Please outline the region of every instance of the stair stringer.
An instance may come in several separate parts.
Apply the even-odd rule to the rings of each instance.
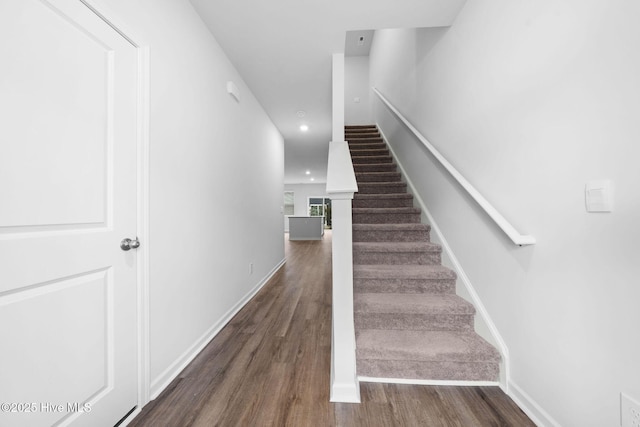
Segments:
[[[443,265],[453,270],[457,274],[456,287],[456,294],[473,304],[477,310],[474,320],[474,331],[498,350],[501,356],[499,376],[499,386],[505,393],[509,394],[510,374],[510,361],[508,348],[471,282],[430,212],[415,187],[395,153],[393,148],[386,137],[379,123],[375,123],[383,140],[389,149],[391,155],[398,167],[403,181],[407,183],[407,192],[413,195],[414,201],[421,209],[421,219],[423,223],[431,225],[431,241],[440,244],[442,248],[441,261]]]

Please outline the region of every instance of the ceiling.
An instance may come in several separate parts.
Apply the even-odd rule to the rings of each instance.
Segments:
[[[329,142],[331,138],[331,84],[332,54],[345,52],[345,39],[356,40],[360,31],[387,28],[407,28],[449,26],[466,0],[190,0],[201,17],[284,137],[285,143],[285,183],[326,183],[326,165]],[[367,55],[369,48],[365,46],[363,51],[347,49],[347,55]],[[309,130],[303,133],[299,128],[302,123],[308,125]],[[372,31],[362,31],[363,35],[372,35]]]

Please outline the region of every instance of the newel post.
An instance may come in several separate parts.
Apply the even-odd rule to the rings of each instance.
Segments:
[[[353,304],[353,273],[352,250],[352,218],[351,214],[353,193],[329,193],[332,203],[332,233],[333,237],[332,248],[333,285],[332,294],[332,345],[331,386],[330,401],[335,402],[345,402],[360,403],[360,393],[356,370],[356,355]]]

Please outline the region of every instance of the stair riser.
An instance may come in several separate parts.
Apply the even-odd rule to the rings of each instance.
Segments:
[[[351,134],[345,135],[345,140],[349,141],[350,140],[363,140],[361,139],[371,140],[382,141],[382,139],[378,133],[355,133]]]
[[[399,231],[377,231],[353,230],[352,234],[354,242],[428,242],[430,237],[429,232],[425,230]]]
[[[353,252],[353,263],[363,265],[389,264],[394,265],[409,265],[413,264],[426,265],[440,264],[441,260],[440,252],[366,252],[355,250]]]
[[[373,163],[369,164],[353,164],[355,173],[362,172],[393,172],[397,170],[397,166],[392,163]]]
[[[463,315],[447,314],[436,314],[432,315],[424,314],[396,313],[392,314],[382,313],[355,313],[355,323],[356,329],[409,330],[451,331],[472,331],[474,315],[470,314]]]
[[[345,128],[345,132],[349,132],[353,131],[355,132],[368,130],[371,131],[377,131],[377,125],[367,124],[365,125],[345,125],[344,130]]]
[[[355,129],[347,131],[344,133],[345,137],[356,135],[367,134],[379,134],[378,130],[375,128],[369,128],[365,129]]]
[[[365,144],[375,144],[383,148],[387,148],[387,144],[382,138],[370,137],[366,138],[360,137],[361,138],[356,138],[349,136],[344,138],[350,148],[355,148]]]
[[[354,165],[359,164],[378,164],[382,163],[383,164],[392,162],[391,156],[355,156],[351,158]]]
[[[366,213],[362,214],[358,214],[354,212],[352,215],[352,222],[355,224],[383,224],[406,223],[420,223],[420,214],[416,213],[409,213],[405,214],[401,213],[385,214]]]
[[[378,156],[389,156],[390,154],[389,150],[387,149],[351,149],[350,151],[351,155],[355,157]]]
[[[358,198],[357,196],[353,198],[352,207],[355,208],[394,208],[409,207],[413,207],[413,202],[412,198],[382,198],[368,199]]]
[[[434,293],[455,294],[455,280],[450,280],[402,279],[364,279],[354,278],[354,292],[359,293],[415,293],[419,294],[426,293]]]
[[[358,375],[361,376],[384,378],[392,378],[455,381],[497,381],[499,374],[499,365],[495,363],[485,362],[431,362],[411,361],[389,360],[375,360],[361,359],[359,356],[357,365]]]
[[[401,180],[401,176],[400,173],[391,172],[379,172],[375,173],[367,173],[369,174],[356,173],[356,179],[358,183],[369,182],[397,182]]]
[[[380,142],[355,141],[350,141],[348,144],[350,150],[376,149],[387,149],[386,143]]]
[[[394,184],[380,185],[373,183],[359,183],[358,188],[358,192],[361,194],[393,194],[402,193],[406,192],[407,183],[398,183]]]

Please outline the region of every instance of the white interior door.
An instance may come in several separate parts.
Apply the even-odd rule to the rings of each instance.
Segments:
[[[38,426],[65,425],[112,426],[137,405],[136,249],[125,252],[118,246],[124,237],[136,238],[136,166],[137,50],[79,0],[0,0],[0,386],[0,426]]]

